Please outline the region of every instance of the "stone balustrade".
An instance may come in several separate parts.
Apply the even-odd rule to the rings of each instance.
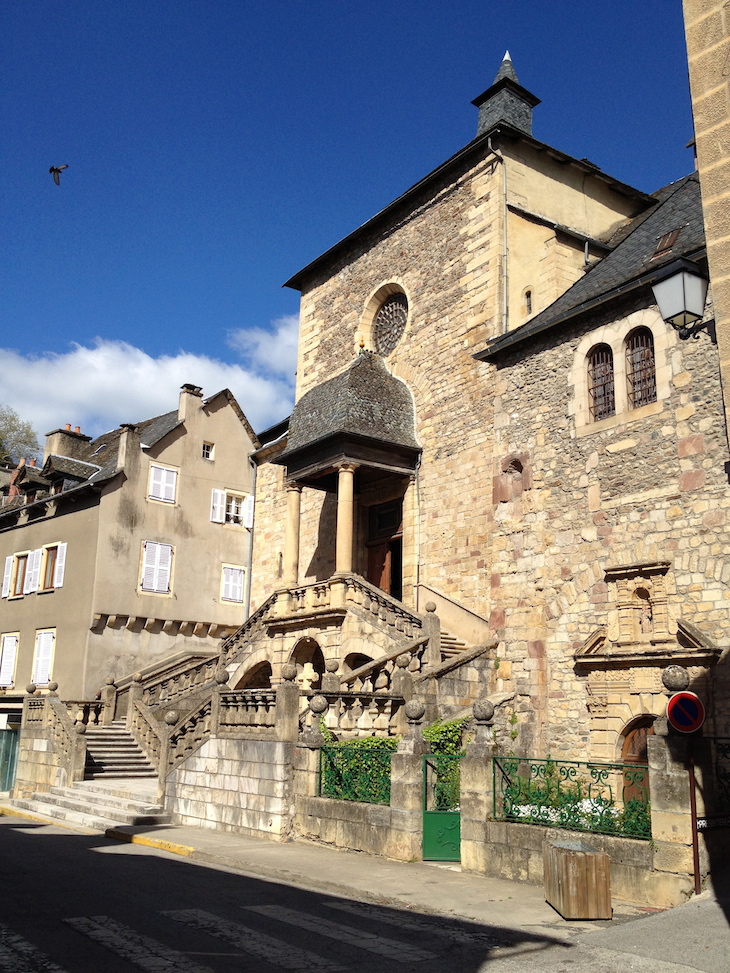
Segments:
[[[403,696],[378,692],[324,692],[308,694],[300,698],[301,711],[300,728],[306,736],[320,734],[322,725],[339,739],[355,739],[359,737],[382,736],[398,736],[403,730],[402,710],[406,702]]]
[[[144,752],[150,762],[158,771],[161,767],[163,751],[165,747],[167,735],[165,728],[156,720],[153,712],[142,700],[133,700],[127,715],[127,729]]]
[[[225,733],[236,732],[239,728],[256,729],[271,729],[275,726],[276,716],[276,690],[260,689],[262,690],[247,690],[235,692],[221,692],[218,722],[218,729]]]
[[[104,701],[100,699],[92,700],[65,700],[64,704],[71,719],[76,724],[83,724],[87,726],[97,726],[103,724],[103,716],[105,705]]]

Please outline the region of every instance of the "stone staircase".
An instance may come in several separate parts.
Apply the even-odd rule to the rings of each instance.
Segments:
[[[92,781],[77,782],[72,787],[53,787],[49,792],[37,792],[30,798],[19,798],[7,802],[7,806],[27,811],[45,818],[100,831],[104,831],[121,826],[152,825],[169,823],[172,817],[156,801],[157,781],[119,780],[115,784]]]
[[[97,726],[88,728],[86,734],[87,757],[84,776],[86,780],[124,778],[157,778],[157,773],[140,748],[126,729],[124,721],[116,721],[110,726]]]
[[[441,657],[443,662],[453,658],[463,652],[467,647],[467,643],[461,639],[443,630],[440,637],[441,639]]]

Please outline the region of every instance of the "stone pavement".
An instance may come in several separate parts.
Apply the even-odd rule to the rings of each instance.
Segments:
[[[399,862],[302,841],[281,842],[192,827],[164,825],[115,828],[105,833],[112,839],[151,847],[198,862],[301,888],[410,911],[457,917],[504,930],[513,930],[542,937],[555,944],[529,956],[530,973],[616,973],[616,969],[646,973],[728,973],[730,969],[730,894],[709,890],[672,911],[657,912],[615,901],[613,921],[564,921],[544,900],[542,887],[461,872],[459,865]],[[525,970],[526,953],[506,950],[500,959],[500,971]],[[0,814],[19,816],[12,807],[0,807]],[[38,815],[21,815],[38,820]]]

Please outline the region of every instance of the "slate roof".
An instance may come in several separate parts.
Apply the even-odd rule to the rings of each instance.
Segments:
[[[86,451],[86,455],[89,462],[96,462],[101,464],[100,468],[89,477],[90,482],[99,483],[112,477],[117,472],[118,462],[119,442],[123,428],[119,427],[100,436],[88,443]],[[179,411],[175,410],[134,424],[142,445],[149,447],[153,446],[178,426],[182,424],[177,416]],[[97,452],[102,445],[104,449]]]
[[[44,470],[47,476],[53,472],[63,473],[79,479],[88,479],[92,474],[100,469],[99,465],[59,455],[51,454],[44,465]]]
[[[297,402],[290,418],[287,448],[281,458],[335,434],[349,433],[370,438],[381,442],[418,448],[415,436],[415,419],[413,399],[405,383],[391,374],[382,359],[372,352],[362,352],[345,371],[310,390]]]
[[[607,242],[615,248],[551,305],[518,329],[490,340],[486,349],[474,357],[487,361],[500,352],[638,287],[649,285],[663,267],[679,257],[693,258],[703,254],[705,247],[704,227],[698,173],[693,173],[654,193],[657,204],[649,210],[618,228]],[[665,234],[680,228],[679,236],[670,251],[655,257],[658,241]]]

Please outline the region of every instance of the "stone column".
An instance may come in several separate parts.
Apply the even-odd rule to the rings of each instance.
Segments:
[[[404,707],[408,728],[391,760],[391,831],[388,839],[386,854],[396,860],[409,861],[422,860],[422,832],[423,810],[422,804],[423,756],[430,749],[423,737],[421,727],[425,713],[425,706],[419,699],[411,699]]]
[[[345,463],[338,466],[337,520],[336,533],[336,546],[335,569],[336,573],[351,573],[353,564],[354,510],[354,475],[357,465]]]
[[[301,497],[302,485],[289,480],[287,484],[287,517],[285,541],[285,558],[283,582],[285,587],[290,588],[298,586],[299,577],[300,530],[301,508]]]
[[[490,820],[493,816],[493,776],[492,759],[494,752],[492,725],[494,706],[488,699],[480,699],[473,704],[473,712],[476,725],[475,740],[467,746],[465,755],[461,761],[460,775],[461,823],[461,863],[463,871],[487,872],[490,854],[489,842],[490,834]]]

